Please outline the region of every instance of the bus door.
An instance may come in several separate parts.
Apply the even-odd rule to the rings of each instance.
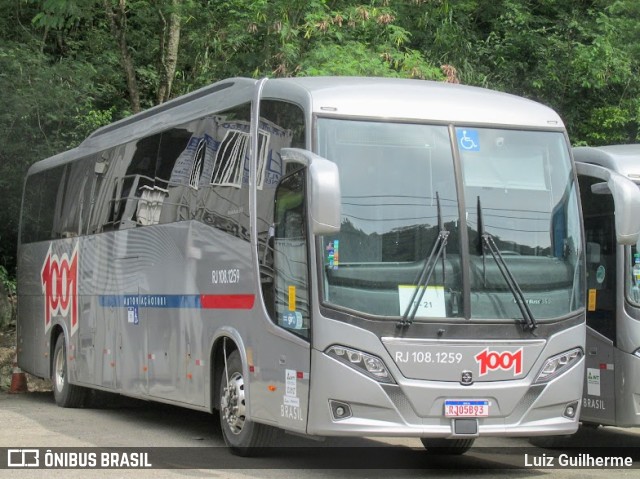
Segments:
[[[614,364],[616,341],[616,253],[617,249],[614,219],[614,203],[611,195],[594,194],[591,189],[592,184],[602,182],[600,178],[580,177],[580,186],[583,208],[585,233],[587,248],[587,323],[585,377],[581,421],[602,424],[615,424],[615,377]]]
[[[306,430],[309,397],[310,341],[311,324],[310,319],[308,245],[307,216],[305,195],[306,187],[306,168],[301,167],[295,171],[283,177],[276,190],[275,199],[273,251],[274,273],[274,320],[279,327],[298,337],[273,336],[282,346],[276,348],[278,366],[276,381],[281,387],[282,394],[277,394],[276,414],[278,423],[284,428],[302,431]]]

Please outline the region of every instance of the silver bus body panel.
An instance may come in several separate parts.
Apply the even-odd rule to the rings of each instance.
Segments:
[[[640,348],[640,309],[631,304],[625,297],[625,293],[627,286],[625,279],[625,260],[629,246],[617,245],[616,250],[617,269],[618,273],[616,280],[616,346],[614,350],[614,359],[613,364],[615,375],[615,388],[611,391],[615,397],[615,421],[612,425],[627,427],[640,426],[640,357],[632,353]],[[639,156],[636,161],[640,161]]]
[[[505,93],[493,92],[488,96],[486,89],[462,85],[454,85],[431,81],[381,78],[345,77],[336,82],[335,78],[319,77],[300,77],[285,79],[275,79],[268,82],[265,89],[265,96],[280,91],[283,96],[289,88],[296,87],[313,98],[311,106],[313,114],[338,114],[342,116],[353,116],[375,118],[388,118],[450,123],[512,125],[543,128],[563,128],[563,122],[553,110],[536,102]],[[375,93],[376,102],[370,101]]]
[[[489,350],[486,340],[479,341],[470,339],[450,340],[409,340],[397,338],[382,338],[384,346],[404,377],[421,380],[446,381],[457,377],[462,370],[474,370],[477,366],[476,357]],[[521,351],[521,363],[515,372],[516,365],[512,364],[509,368],[499,369],[492,373],[490,377],[487,373],[475,378],[475,382],[489,382],[514,379],[525,376],[531,372],[546,345],[546,340],[503,340],[497,339],[491,342],[491,349],[498,349],[514,355]]]
[[[327,320],[332,337],[323,337],[312,353],[312,373],[309,433],[324,435],[351,435],[355,429],[364,435],[399,435],[449,437],[458,437],[452,428],[453,420],[444,416],[444,401],[448,399],[463,399],[480,398],[489,400],[489,417],[478,419],[478,434],[514,436],[534,434],[549,430],[556,434],[571,434],[579,427],[575,419],[563,417],[563,412],[569,403],[579,404],[581,396],[584,359],[580,360],[569,370],[545,384],[533,384],[546,358],[576,346],[576,335],[584,335],[584,328],[580,326],[568,329],[548,338],[545,354],[536,358],[535,362],[524,377],[517,379],[475,383],[471,385],[462,385],[457,381],[419,380],[409,379],[404,376],[380,341],[358,328]],[[356,346],[383,359],[397,383],[393,385],[383,385],[325,354],[322,349],[332,344]],[[345,419],[335,419],[331,414],[330,400],[351,405],[352,415]],[[478,342],[478,349],[495,342]]]
[[[159,400],[205,410],[211,410],[210,384],[211,346],[217,337],[227,336],[240,346],[247,376],[254,379],[246,385],[251,401],[248,407],[255,419],[274,424],[282,422],[272,411],[279,411],[282,399],[269,392],[268,385],[275,384],[281,395],[286,383],[286,370],[294,368],[294,364],[308,364],[308,351],[299,358],[287,338],[268,339],[261,335],[261,328],[247,311],[254,309],[256,292],[252,274],[250,245],[246,242],[196,222],[180,223],[128,230],[54,242],[52,247],[60,257],[78,243],[79,273],[79,307],[81,320],[76,332],[70,334],[68,321],[56,316],[52,325],[62,324],[68,347],[69,381],[74,384],[108,389],[133,397]],[[19,337],[37,340],[31,355],[24,340],[19,363],[26,371],[42,377],[50,376],[49,344],[41,321],[22,322]],[[41,317],[45,307],[40,282],[30,278],[21,278],[20,313]],[[238,270],[238,283],[212,285],[212,271]],[[24,246],[24,256],[35,259],[46,257],[49,242]],[[226,296],[246,298],[247,305],[227,307],[203,304],[208,301],[224,300]],[[303,378],[296,378],[298,398],[308,397],[308,365]],[[22,361],[23,358],[36,358],[34,365]],[[36,265],[22,270],[41,270]],[[300,418],[291,424],[300,428]],[[250,371],[254,364],[262,365]],[[306,399],[301,403],[306,411]]]
[[[614,425],[616,421],[616,404],[618,393],[615,367],[616,361],[616,350],[612,341],[588,326],[586,336],[585,371],[582,406],[581,420],[585,422]]]
[[[640,358],[635,355],[616,349],[614,355],[616,392],[615,403],[615,422],[611,424],[620,427],[638,427],[640,424],[640,380]]]
[[[627,145],[613,145],[598,147],[577,147],[573,148],[573,153],[576,161],[595,164],[624,175],[634,181],[640,181],[640,164],[638,160],[640,156],[640,145],[636,144],[631,144]]]

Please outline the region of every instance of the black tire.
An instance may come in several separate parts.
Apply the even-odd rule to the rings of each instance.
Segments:
[[[219,412],[222,435],[226,444],[234,454],[242,456],[251,456],[263,453],[265,448],[274,446],[274,441],[278,430],[266,425],[253,422],[246,418],[246,402],[244,380],[240,356],[237,350],[231,353],[227,359],[227,371],[222,367],[218,397],[220,408]]]
[[[84,402],[86,394],[86,389],[79,386],[70,384],[68,380],[67,356],[64,335],[60,334],[56,341],[53,355],[52,372],[51,376],[55,401],[58,406],[66,408],[74,408],[81,407]]]
[[[421,441],[428,454],[439,455],[461,455],[467,452],[473,445],[475,438],[463,439],[430,438],[421,438]]]
[[[113,393],[105,391],[87,388],[86,391],[86,396],[84,402],[84,406],[88,408],[99,409],[106,409],[111,407],[115,404],[120,400],[120,395]]]

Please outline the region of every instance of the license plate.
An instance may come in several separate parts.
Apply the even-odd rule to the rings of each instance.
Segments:
[[[485,417],[489,416],[489,400],[445,400],[444,411],[444,415],[447,417]]]

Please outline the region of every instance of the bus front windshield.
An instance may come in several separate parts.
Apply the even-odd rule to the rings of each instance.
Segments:
[[[340,233],[320,238],[323,269],[322,298],[326,306],[381,319],[397,320],[408,315],[418,321],[440,320],[444,318],[467,318],[511,321],[523,318],[521,303],[525,301],[535,320],[555,318],[569,314],[583,306],[582,243],[577,193],[566,141],[563,133],[433,125],[320,118],[318,122],[318,154],[338,164],[342,194],[342,219]],[[523,293],[519,299],[506,277],[505,268]],[[453,144],[459,153],[459,168],[454,167]],[[494,245],[492,254],[488,241]]]

